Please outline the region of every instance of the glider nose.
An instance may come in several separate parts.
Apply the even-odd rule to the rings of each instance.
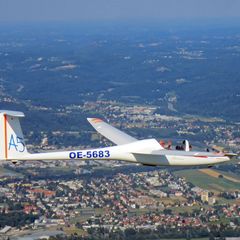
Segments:
[[[229,158],[230,159],[238,156],[238,154],[232,153],[224,153],[224,156]]]

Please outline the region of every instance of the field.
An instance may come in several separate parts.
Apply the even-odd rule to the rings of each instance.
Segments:
[[[66,234],[70,236],[70,235],[74,235],[85,236],[87,235],[87,232],[81,229],[79,229],[75,227],[64,227],[63,230]]]
[[[175,171],[175,174],[179,176],[183,177],[189,182],[193,183],[193,184],[202,188],[205,189],[215,192],[220,192],[226,190],[231,191],[240,190],[240,184],[236,181],[240,181],[240,177],[232,177],[227,174],[229,173],[222,172],[218,172],[214,170],[204,169],[199,170],[193,169],[195,170],[183,170]],[[219,174],[223,176],[223,178],[218,178]]]
[[[239,181],[238,176],[233,176],[235,177],[227,175],[227,173],[214,170],[210,169],[200,169],[199,171],[213,177],[218,178],[220,177],[218,176],[222,176],[223,178],[235,183],[240,183],[240,179]]]
[[[79,215],[75,216],[75,217],[70,219],[70,221],[72,224],[76,224],[78,222],[82,223],[82,222],[86,221],[92,217],[93,216],[103,215],[107,213],[105,212],[108,212],[108,209],[102,208],[97,208],[95,209],[91,208],[88,208],[84,209],[75,209],[79,211]]]
[[[4,168],[1,166],[0,167],[0,177],[9,176],[14,176],[21,177],[22,175],[13,171],[8,170]]]

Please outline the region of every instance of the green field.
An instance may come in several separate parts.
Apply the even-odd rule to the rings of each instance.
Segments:
[[[80,236],[86,236],[87,234],[87,232],[81,229],[79,229],[75,227],[66,227],[63,229],[64,231],[68,236],[76,234]]]
[[[198,209],[204,208],[204,210],[206,206],[202,205],[201,206],[197,205],[193,206],[186,206],[176,207],[172,207],[171,210],[176,214],[183,213],[187,213],[185,212],[190,213],[191,213],[195,210],[200,210]]]
[[[70,221],[72,224],[76,224],[78,222],[82,222],[86,221],[92,217],[92,216],[105,215],[107,211],[106,209],[102,208],[90,208],[82,209],[78,208],[75,210],[82,211],[87,211],[89,210],[93,212],[88,214],[89,213],[83,214],[85,213],[78,213],[80,214],[70,219]]]
[[[205,189],[212,191],[220,192],[225,190],[232,191],[236,190],[240,190],[240,184],[231,181],[223,178],[218,178],[212,177],[208,175],[197,170],[180,170],[173,172],[177,175],[183,177],[189,182],[193,183],[194,185],[199,187]],[[229,174],[224,172],[225,175]]]
[[[230,172],[217,170],[220,174],[228,176],[236,179],[240,181],[240,176],[234,173]]]

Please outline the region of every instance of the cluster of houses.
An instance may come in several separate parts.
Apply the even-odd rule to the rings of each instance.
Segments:
[[[126,105],[120,104],[115,101],[99,101],[93,102],[85,102],[83,106],[79,107],[84,111],[89,111],[97,109],[101,113],[108,119],[117,127],[132,128],[163,128],[167,129],[170,127],[176,130],[176,134],[183,137],[188,136],[199,136],[204,141],[206,145],[213,144],[220,144],[231,147],[235,151],[240,151],[239,145],[240,141],[240,138],[235,136],[239,131],[239,124],[230,123],[226,124],[224,120],[215,118],[211,118],[191,117],[190,116],[186,117],[169,116],[160,114],[157,111],[157,107],[148,105]],[[68,111],[70,112],[73,110],[69,107]]]
[[[118,227],[124,228],[133,227],[145,227],[151,225],[153,229],[162,224],[182,226],[188,224],[205,226],[206,223],[199,216],[203,216],[210,221],[216,221],[220,219],[220,214],[230,218],[240,216],[240,205],[232,205],[231,207],[221,206],[217,213],[215,207],[216,200],[213,194],[205,190],[198,187],[194,187],[185,181],[185,179],[174,175],[168,171],[152,171],[127,174],[119,173],[112,177],[101,177],[97,178],[93,177],[87,180],[79,178],[67,181],[63,180],[41,180],[37,181],[23,180],[8,183],[1,182],[0,186],[1,198],[5,198],[12,203],[21,203],[23,214],[32,214],[36,216],[36,220],[31,224],[32,228],[70,225],[77,218],[83,229],[105,225],[107,228]],[[177,209],[195,206],[200,207],[208,203],[208,208],[202,208],[198,217],[194,216],[183,216],[180,214],[173,213],[171,209]],[[10,210],[6,200],[4,204],[0,204],[0,212],[8,213],[13,210]]]

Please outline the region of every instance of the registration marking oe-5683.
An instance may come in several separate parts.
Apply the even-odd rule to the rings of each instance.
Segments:
[[[91,150],[87,151],[73,151],[69,153],[69,158],[72,159],[80,159],[87,158],[87,159],[108,158],[110,157],[110,151],[108,150]]]

